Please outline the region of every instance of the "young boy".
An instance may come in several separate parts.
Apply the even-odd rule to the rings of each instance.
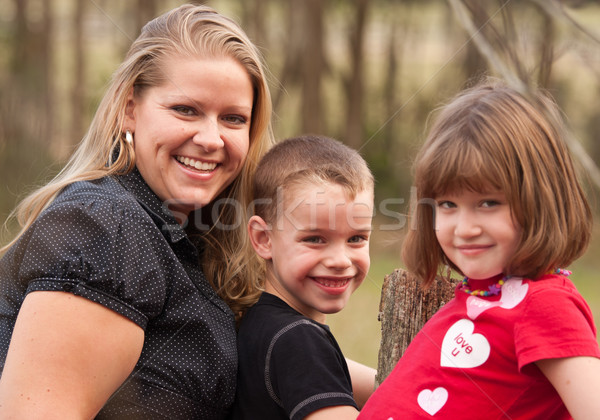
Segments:
[[[266,276],[263,293],[258,302],[243,317],[238,335],[238,388],[232,419],[355,419],[358,414],[348,367],[339,346],[325,323],[326,314],[339,312],[365,277],[370,265],[369,246],[373,208],[374,180],[365,162],[356,151],[335,140],[318,136],[305,136],[286,140],[278,144],[263,157],[254,179],[255,215],[249,220],[248,231],[255,252],[266,261]]]

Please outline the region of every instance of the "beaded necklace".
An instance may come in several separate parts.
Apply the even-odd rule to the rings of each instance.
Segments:
[[[469,280],[467,277],[463,278],[462,283],[461,290],[466,293],[473,296],[494,296],[499,294],[502,286],[505,282],[511,276],[506,276],[501,279],[495,284],[488,287],[488,290],[481,290],[479,289],[471,291],[469,287]]]
[[[469,279],[466,277],[463,278],[462,283],[460,290],[470,295],[475,296],[495,296],[499,294],[501,290],[502,286],[511,276],[506,276],[501,279],[495,284],[488,287],[488,290],[470,290],[469,285]],[[558,268],[550,271],[548,274],[559,274],[565,276],[569,276],[572,272],[565,269]]]

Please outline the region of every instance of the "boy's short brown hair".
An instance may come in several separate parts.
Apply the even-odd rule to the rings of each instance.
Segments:
[[[358,192],[374,188],[374,179],[367,164],[357,151],[334,139],[318,135],[304,135],[284,140],[274,146],[261,160],[254,177],[253,189],[255,214],[270,223],[274,222],[281,197],[277,191],[282,188],[286,189],[293,185],[316,184],[320,182],[328,182],[341,185],[352,199]]]

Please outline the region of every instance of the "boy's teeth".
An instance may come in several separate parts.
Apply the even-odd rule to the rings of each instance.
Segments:
[[[318,277],[317,282],[325,286],[326,287],[342,287],[348,283],[349,279],[339,280],[330,280],[319,278]]]
[[[209,171],[214,170],[218,164],[214,163],[210,163],[198,161],[185,157],[178,156],[177,159],[179,162],[184,164],[184,165],[192,167],[198,170]]]

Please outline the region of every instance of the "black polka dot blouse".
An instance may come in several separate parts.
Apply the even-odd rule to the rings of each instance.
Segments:
[[[66,291],[101,304],[130,319],[145,331],[145,341],[140,358],[132,374],[109,400],[99,414],[97,419],[219,419],[225,417],[234,397],[237,362],[234,315],[216,294],[204,277],[199,264],[198,250],[172,215],[149,188],[138,172],[134,171],[126,176],[75,183],[65,189],[0,261],[0,370],[4,363],[17,313],[27,293],[34,291]]]

